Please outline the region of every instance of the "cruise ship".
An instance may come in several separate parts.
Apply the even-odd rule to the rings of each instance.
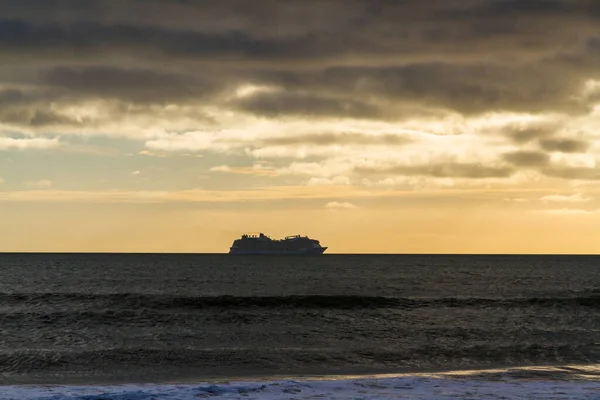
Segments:
[[[318,255],[322,254],[327,248],[320,245],[318,240],[308,238],[307,236],[294,235],[285,237],[285,239],[275,240],[262,233],[256,234],[243,234],[240,239],[235,239],[230,249],[229,254],[242,255]]]

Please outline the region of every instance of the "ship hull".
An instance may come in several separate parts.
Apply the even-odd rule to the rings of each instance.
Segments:
[[[264,249],[248,249],[230,248],[229,254],[236,255],[319,255],[323,254],[327,247],[322,247],[320,248],[303,248],[291,250]]]

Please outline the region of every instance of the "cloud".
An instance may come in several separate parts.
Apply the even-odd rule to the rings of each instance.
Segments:
[[[251,118],[241,118],[232,128],[210,129],[160,135],[160,137],[146,141],[145,146],[152,151],[185,152],[244,153],[256,158],[305,158],[313,156],[327,157],[353,149],[364,151],[368,148],[389,148],[402,146],[415,142],[418,135],[388,124],[380,128],[375,121],[375,129],[350,122],[346,123],[337,120],[315,121],[294,121],[266,120]],[[390,127],[391,132],[381,131]]]
[[[529,200],[525,198],[514,197],[512,198],[504,198],[503,200],[507,202],[516,203],[525,203],[529,201]]]
[[[0,91],[0,106],[5,107],[12,105],[27,104],[38,98],[43,98],[46,92],[42,91],[27,91],[21,90],[17,88],[5,88]]]
[[[235,106],[244,111],[259,115],[270,117],[291,116],[344,116],[352,118],[378,118],[381,114],[377,107],[360,101],[315,95],[304,93],[295,93],[283,91],[281,92],[267,92],[245,97],[236,102]]]
[[[310,186],[315,185],[332,185],[336,186],[343,185],[350,185],[351,181],[348,177],[344,176],[335,176],[331,178],[315,177],[311,177],[306,184]]]
[[[261,145],[266,146],[310,145],[346,145],[350,144],[369,145],[387,145],[391,146],[408,144],[414,140],[406,136],[391,134],[384,134],[334,133],[321,133],[323,134],[299,135],[294,135],[271,137],[261,140]]]
[[[225,151],[235,146],[228,144],[220,138],[218,132],[188,132],[181,134],[171,134],[163,137],[145,142],[145,146],[151,150],[161,150],[173,152],[198,151],[208,150],[217,151]]]
[[[238,2],[223,6],[195,3],[147,2],[133,6],[110,1],[92,6],[79,5],[66,9],[56,5],[52,9],[43,7],[45,18],[40,18],[26,6],[12,5],[0,22],[0,46],[8,56],[23,54],[48,61],[53,53],[64,64],[42,74],[43,82],[77,92],[146,101],[178,98],[200,93],[195,87],[217,83],[240,79],[261,84],[274,83],[285,89],[278,93],[264,93],[239,104],[257,112],[343,112],[345,103],[358,112],[374,113],[375,109],[361,106],[365,100],[378,96],[437,105],[467,113],[493,109],[544,109],[549,106],[565,106],[573,101],[567,94],[577,84],[576,76],[586,64],[564,68],[564,44],[584,34],[593,36],[594,26],[588,15],[596,10],[590,5],[562,4],[563,13],[549,12],[550,3],[538,8],[492,7],[485,2],[465,1],[432,2],[425,4],[387,2],[374,6],[358,0],[325,2],[306,1],[301,4],[282,4],[269,1],[257,3],[250,7]],[[517,11],[523,24],[510,23]],[[587,60],[585,49],[578,49],[577,55]],[[509,57],[518,58],[518,62],[506,62]],[[176,60],[177,68],[164,60]],[[324,107],[312,107],[311,100]],[[547,29],[561,25],[560,31]]]
[[[67,125],[80,127],[87,121],[82,118],[78,118],[67,115],[56,109],[56,102],[60,100],[62,95],[61,93],[44,88],[30,88],[8,88],[4,89],[0,88],[0,124],[5,124],[35,128],[45,129],[49,127],[54,127]]]
[[[414,1],[310,0],[299,2],[217,2],[161,1],[125,2],[110,0],[70,4],[7,0],[0,19],[0,48],[4,61],[0,67],[0,149],[52,148],[70,142],[66,135],[89,137],[111,136],[135,140],[138,154],[177,158],[192,154],[210,158],[208,180],[235,179],[227,174],[271,176],[313,186],[363,184],[370,187],[439,187],[507,185],[561,179],[598,180],[595,164],[600,151],[597,128],[600,118],[600,50],[599,5],[590,1],[549,0],[541,2],[481,0]],[[272,165],[256,163],[267,159]]]
[[[52,181],[47,179],[40,179],[42,180],[31,181],[27,181],[25,182],[25,186],[35,189],[47,189],[52,187]]]
[[[455,177],[434,177],[423,175],[411,176],[407,175],[371,176],[364,176],[359,180],[364,186],[375,188],[390,188],[419,191],[444,190],[470,190],[477,189],[485,191],[494,188],[503,191],[512,188],[518,188],[524,185],[535,185],[540,179],[541,175],[536,171],[517,171],[512,175],[504,177],[487,177],[483,178]]]
[[[135,102],[166,103],[177,101],[199,100],[217,90],[218,86],[213,82],[191,75],[169,73],[146,69],[127,69],[110,67],[95,67],[79,68],[57,67],[45,72],[41,81],[42,84],[55,87],[63,90],[67,93],[76,95],[109,99],[113,98]]]
[[[550,156],[545,153],[533,151],[518,151],[514,152],[510,152],[503,155],[503,158],[507,161],[517,166],[521,167],[525,167],[538,166],[547,164],[550,160]]]
[[[32,23],[22,19],[6,19],[0,19],[0,48],[8,54],[29,52],[47,53],[51,51],[67,59],[71,58],[69,53],[74,50],[84,54],[101,54],[111,52],[123,55],[133,53],[145,58],[153,54],[158,54],[175,59],[184,60],[210,60],[216,57],[225,57],[231,60],[247,59],[260,61],[287,60],[306,60],[314,57],[327,59],[330,54],[337,54],[345,52],[343,47],[339,47],[340,36],[333,42],[322,41],[308,32],[288,36],[274,37],[259,35],[249,31],[229,30],[224,25],[221,31],[200,31],[196,29],[181,29],[177,27],[167,27],[148,24],[140,25],[131,20],[124,24],[116,25],[97,21],[49,22]],[[188,10],[197,12],[199,17],[195,28],[207,20],[200,15],[205,6],[188,7]],[[186,11],[182,9],[180,16]]]
[[[527,7],[514,5],[514,1],[507,2],[470,0],[418,3],[411,1],[372,4],[358,0],[322,2],[314,0],[287,4],[266,0],[248,7],[246,3],[234,0],[225,5],[189,2],[148,2],[128,4],[109,1],[74,5],[67,9],[56,5],[41,7],[44,12],[32,13],[33,5],[26,0],[19,5],[13,2],[3,10],[1,44],[6,50],[51,51],[79,50],[78,55],[111,50],[123,54],[131,53],[148,57],[148,52],[183,58],[206,58],[216,55],[228,56],[235,61],[245,57],[256,60],[293,60],[297,62],[308,60],[350,59],[361,53],[372,57],[413,56],[432,58],[437,54],[451,55],[453,51],[462,57],[472,56],[490,45],[489,51],[543,54],[576,35],[576,29],[593,28],[594,19],[588,16],[598,12],[594,2],[544,1],[543,5]],[[525,26],[512,23],[517,14]],[[549,33],[541,37],[534,34],[540,31]],[[553,26],[561,26],[561,30],[547,30]],[[420,28],[410,32],[407,27]]]
[[[585,152],[588,148],[590,144],[585,141],[573,139],[565,139],[549,138],[540,140],[540,144],[543,149],[547,151],[557,151],[567,153]]]
[[[557,126],[543,126],[517,127],[509,126],[502,132],[517,144],[524,144],[536,139],[541,139],[553,135],[558,128]]]
[[[454,61],[448,55],[443,61],[411,63],[407,65],[389,66],[341,66],[315,71],[289,71],[279,74],[274,73],[264,77],[265,83],[278,86],[290,91],[303,90],[332,94],[346,98],[375,98],[394,104],[416,104],[434,109],[443,109],[467,115],[475,115],[491,111],[511,111],[535,113],[556,110],[580,113],[587,111],[588,100],[572,96],[581,83],[572,75],[574,71],[549,60],[539,64],[511,66],[500,63],[478,61],[471,63]]]
[[[326,208],[331,209],[355,209],[358,207],[357,206],[351,203],[347,202],[338,202],[334,201],[332,202],[328,202],[325,206]]]
[[[576,203],[589,202],[593,198],[587,197],[580,193],[569,195],[547,195],[540,198],[541,202],[553,202]]]
[[[596,168],[579,167],[557,166],[543,168],[542,172],[547,176],[566,179],[579,180],[600,180],[600,171]]]
[[[279,175],[277,171],[271,168],[265,166],[261,164],[255,164],[250,167],[232,167],[225,165],[216,166],[210,168],[210,171],[217,172],[222,172],[229,173],[250,175],[265,176],[274,176]]]
[[[378,168],[370,167],[358,167],[354,170],[360,174],[366,175],[379,174],[395,175],[418,176],[426,176],[440,178],[471,178],[475,179],[486,178],[504,178],[509,177],[516,172],[511,167],[497,166],[499,167],[486,166],[474,163],[439,163],[437,164],[424,165],[390,166],[383,166]]]
[[[27,138],[19,139],[7,137],[0,137],[0,150],[7,150],[14,149],[18,150],[41,149],[47,149],[57,147],[59,144],[58,138],[49,139],[45,138]]]
[[[23,126],[43,128],[51,126],[62,126],[66,125],[75,126],[82,126],[82,121],[78,121],[69,117],[48,109],[33,109],[19,109],[15,110],[7,109],[0,111],[0,121],[6,123]]]
[[[41,19],[27,7],[13,5],[0,22],[0,48],[8,58],[25,54],[34,59],[64,63],[41,74],[42,82],[72,92],[140,101],[169,101],[212,94],[227,82],[242,81],[275,85],[283,89],[275,93],[262,93],[239,101],[239,107],[264,115],[320,115],[324,114],[377,116],[380,110],[369,103],[375,98],[446,108],[468,114],[496,110],[543,111],[549,109],[580,109],[586,106],[570,96],[580,82],[580,74],[593,70],[595,60],[590,54],[594,41],[590,38],[590,48],[573,48],[573,54],[564,54],[566,45],[582,35],[595,36],[594,23],[588,16],[598,10],[591,5],[562,4],[563,13],[549,12],[550,3],[537,8],[491,7],[486,2],[452,1],[425,4],[387,2],[374,6],[358,0],[325,2],[306,1],[302,4],[256,3],[251,8],[236,2],[228,7],[178,2],[172,5],[156,2],[136,3],[135,7],[108,1],[106,5],[75,6],[67,10],[59,6],[43,10],[47,18]],[[521,24],[510,23],[518,11]],[[496,15],[491,9],[505,10]]]

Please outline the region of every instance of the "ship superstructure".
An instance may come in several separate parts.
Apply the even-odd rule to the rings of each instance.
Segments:
[[[246,255],[317,255],[322,254],[327,248],[320,245],[319,241],[306,236],[294,235],[285,237],[284,239],[274,240],[262,233],[242,235],[240,239],[235,239],[230,249],[229,254]]]

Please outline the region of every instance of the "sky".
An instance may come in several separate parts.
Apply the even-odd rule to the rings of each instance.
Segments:
[[[2,0],[0,8],[0,251],[227,252],[231,242],[245,232],[263,232],[275,238],[299,233],[317,239],[332,253],[598,253],[600,242],[600,2],[591,0],[285,0],[199,2],[182,0]]]

